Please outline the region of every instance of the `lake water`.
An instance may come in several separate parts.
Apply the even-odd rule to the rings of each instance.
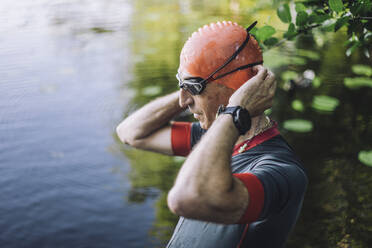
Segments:
[[[169,239],[177,219],[166,207],[166,195],[183,160],[128,148],[119,142],[114,131],[116,126],[125,116],[155,97],[177,90],[175,76],[178,65],[179,53],[187,37],[200,26],[213,21],[228,19],[236,21],[245,26],[257,19],[261,25],[265,23],[273,25],[281,32],[286,29],[275,18],[275,10],[270,1],[210,1],[110,0],[92,1],[2,0],[0,6],[0,247],[162,247]],[[271,116],[279,122],[280,130],[303,160],[309,175],[310,182],[300,219],[288,242],[288,247],[372,247],[372,169],[358,161],[358,151],[372,149],[372,88],[350,89],[343,85],[344,77],[356,77],[350,67],[355,64],[372,65],[371,61],[357,53],[348,58],[345,54],[345,34],[341,33],[302,37],[296,42],[288,42],[278,49],[265,51],[264,64],[276,72],[279,85]],[[288,82],[308,69],[313,70],[319,83],[311,87],[288,90]],[[283,125],[293,118],[312,122],[312,129],[305,133],[296,122],[294,129]],[[191,117],[182,114],[178,119],[192,121]],[[333,109],[334,99],[339,101]]]

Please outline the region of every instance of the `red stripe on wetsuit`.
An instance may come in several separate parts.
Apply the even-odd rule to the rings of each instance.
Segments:
[[[191,122],[173,122],[171,126],[171,142],[172,146],[173,154],[179,156],[186,156],[190,153],[191,149]]]

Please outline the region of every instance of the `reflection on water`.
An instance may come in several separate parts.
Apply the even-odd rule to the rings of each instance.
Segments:
[[[370,107],[372,88],[366,88],[351,90],[343,85],[344,78],[355,76],[350,69],[353,64],[372,64],[358,53],[346,58],[343,43],[346,37],[342,32],[333,34],[300,37],[297,42],[288,42],[282,47],[265,52],[264,57],[265,65],[275,71],[279,84],[279,88],[271,116],[279,122],[282,134],[287,138],[304,162],[310,178],[310,183],[300,219],[288,242],[288,247],[367,247],[372,241],[372,199],[370,191],[372,184],[372,170],[358,161],[358,151],[371,149],[372,131],[372,111]],[[178,66],[179,53],[187,37],[200,26],[213,21],[228,19],[243,24],[258,20],[261,25],[265,23],[275,26],[279,30],[286,30],[275,18],[275,6],[271,5],[273,1],[262,1],[258,4],[254,1],[174,1],[142,1],[135,3],[132,33],[132,45],[134,65],[134,78],[130,83],[130,88],[134,93],[131,103],[132,108],[136,108],[161,95],[177,90],[174,76]],[[131,149],[123,149],[131,165],[130,180],[132,184],[130,201],[140,202],[158,195],[156,207],[156,219],[151,233],[166,242],[172,233],[176,219],[169,211],[166,205],[166,195],[182,162],[178,159]],[[297,84],[287,87],[290,79],[296,80],[307,69],[315,71],[313,87]],[[295,132],[283,129],[283,122],[294,119],[311,124],[311,128],[306,130],[297,122]],[[179,117],[188,120],[192,117]]]
[[[1,0],[0,7],[0,202],[0,248],[42,247],[147,247],[159,243],[148,235],[154,216],[152,209],[155,200],[149,198],[139,205],[128,204],[125,199],[131,189],[127,179],[129,168],[127,161],[120,159],[114,148],[113,131],[122,114],[122,108],[128,101],[129,93],[120,86],[129,80],[130,62],[127,58],[131,52],[128,46],[132,6],[127,0],[88,1]]]

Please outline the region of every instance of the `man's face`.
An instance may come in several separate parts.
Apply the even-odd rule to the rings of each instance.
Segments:
[[[182,108],[188,106],[189,110],[200,123],[201,127],[204,129],[208,129],[212,124],[215,118],[219,105],[223,104],[227,106],[229,98],[233,93],[233,90],[215,82],[210,82],[212,83],[208,83],[204,91],[199,95],[191,95],[187,90],[180,89],[180,96],[179,103]],[[186,79],[191,77],[195,77],[195,75],[190,75],[184,70],[179,70],[179,75],[182,79]]]

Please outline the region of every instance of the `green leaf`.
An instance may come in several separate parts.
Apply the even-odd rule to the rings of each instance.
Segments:
[[[289,59],[290,63],[290,64],[297,65],[305,65],[307,63],[306,59],[305,59],[301,57],[295,56],[293,56]]]
[[[266,109],[264,112],[265,115],[270,115],[272,112],[272,108],[268,108],[270,109]]]
[[[354,78],[345,78],[344,81],[344,85],[349,88],[352,89],[357,89],[363,87],[372,87],[372,78],[360,77],[356,77]]]
[[[282,53],[280,53],[279,49],[270,49],[263,53],[263,60],[265,61],[265,65],[269,68],[277,68],[282,66],[293,65],[303,65],[307,64],[307,62],[305,58],[300,57]]]
[[[279,7],[277,10],[277,14],[281,21],[285,23],[290,23],[291,21],[291,16],[290,9],[288,4],[284,4],[280,6]]]
[[[352,44],[346,51],[346,55],[349,56],[361,45],[360,41],[356,40],[351,43]]]
[[[298,26],[302,26],[306,25],[308,18],[308,14],[304,11],[300,11],[302,12],[298,12],[296,19],[296,25]]]
[[[326,20],[325,22],[324,20],[323,26],[322,24],[321,30],[327,32],[333,32],[335,29],[335,25],[336,21],[334,20]]]
[[[360,75],[367,76],[367,77],[372,76],[372,67],[365,65],[359,64],[355,64],[357,65],[353,65],[352,68],[353,73]]]
[[[367,0],[368,1],[359,0],[357,1],[353,1],[349,4],[350,12],[355,16],[365,16],[371,9],[371,1]],[[351,7],[350,5],[351,3]]]
[[[322,23],[328,19],[329,19],[332,17],[326,14],[319,14],[312,12],[309,16],[308,21],[310,24],[315,23],[319,24]]]
[[[359,161],[368,166],[371,166],[372,168],[372,150],[368,150],[370,151],[361,151],[358,153],[358,157]]]
[[[249,33],[256,37],[257,36],[256,33],[258,29],[255,25],[254,29],[253,27]]]
[[[317,110],[327,112],[332,112],[339,104],[339,100],[336,98],[324,95],[318,95],[313,97],[312,107]]]
[[[293,109],[297,111],[302,112],[304,111],[304,106],[302,102],[303,101],[301,101],[297,99],[293,101],[292,101],[291,105]]]
[[[257,38],[261,41],[264,41],[269,38],[274,34],[275,34],[276,30],[271,26],[266,25],[266,26],[263,27],[258,29],[256,32],[256,34]]]
[[[309,132],[313,130],[313,125],[311,121],[300,119],[290,119],[292,120],[288,120],[284,121],[283,126],[286,129],[290,131],[302,133]]]
[[[302,11],[306,11],[306,9],[305,5],[299,2],[298,2],[296,3],[295,4],[295,9],[297,13]]]
[[[278,39],[274,37],[272,37],[264,41],[264,44],[267,46],[272,46],[278,43]]]
[[[283,81],[287,81],[295,79],[298,77],[298,73],[294,71],[288,71],[290,70],[286,71],[281,74],[281,78]]]
[[[317,88],[321,85],[321,79],[319,77],[315,77],[313,81],[313,85],[316,89]]]
[[[340,18],[336,21],[334,29],[335,32],[339,30],[342,27],[347,24],[348,24],[348,22],[350,18],[349,16],[345,16],[345,17]]]
[[[318,53],[311,50],[301,49],[297,49],[297,53],[300,57],[301,56],[308,58],[312,60],[318,60],[320,59],[320,55]]]
[[[342,0],[329,0],[329,5],[331,9],[332,10],[336,12],[339,12],[343,10],[343,4]]]
[[[295,25],[292,23],[290,23],[288,29],[286,33],[283,34],[284,38],[286,38],[290,40],[294,38],[297,34],[297,32],[295,28]]]

